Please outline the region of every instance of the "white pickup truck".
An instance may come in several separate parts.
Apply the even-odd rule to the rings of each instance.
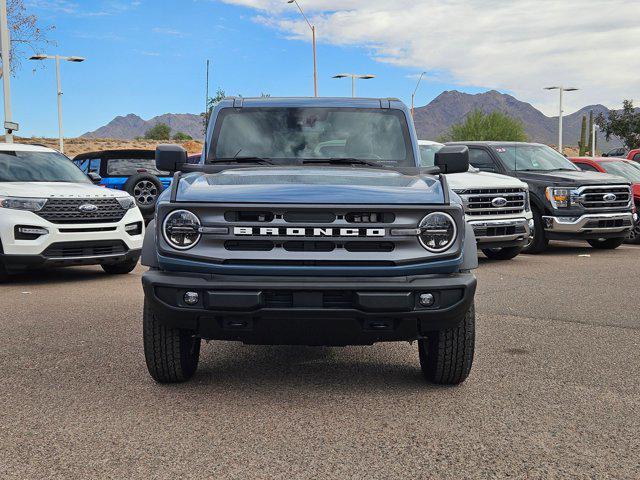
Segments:
[[[451,188],[461,196],[465,210],[466,220],[473,228],[479,248],[489,259],[508,260],[516,257],[529,242],[533,219],[529,201],[529,192],[527,184],[513,177],[480,171],[470,166],[469,172],[446,175]],[[444,146],[440,143],[421,140],[419,142],[423,166],[432,166],[436,152]]]

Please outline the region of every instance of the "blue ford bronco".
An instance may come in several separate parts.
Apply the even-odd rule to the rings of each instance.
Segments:
[[[473,231],[465,222],[460,199],[448,186],[444,173],[467,172],[469,162],[467,146],[446,146],[436,154],[435,167],[421,168],[417,138],[408,108],[397,99],[267,98],[227,98],[213,110],[200,164],[187,164],[187,153],[177,145],[160,145],[156,151],[156,169],[173,173],[172,186],[160,195],[154,220],[148,227],[141,260],[149,269],[142,278],[145,297],[143,331],[146,362],[152,378],[163,383],[187,381],[197,370],[201,340],[241,341],[246,344],[330,346],[366,345],[390,341],[417,341],[421,368],[427,380],[439,384],[459,384],[469,375],[473,359],[475,336],[474,296],[476,287],[477,250]]]

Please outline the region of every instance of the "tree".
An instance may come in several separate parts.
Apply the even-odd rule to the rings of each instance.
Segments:
[[[226,92],[219,87],[218,88],[215,95],[216,96],[208,98],[207,103],[207,111],[201,114],[203,121],[203,129],[206,135],[206,130],[208,125],[209,119],[214,108],[220,101],[226,97]]]
[[[36,53],[42,51],[45,46],[55,44],[47,38],[47,34],[56,28],[50,25],[44,26],[41,25],[37,16],[32,14],[27,14],[27,10],[24,4],[24,0],[7,0],[7,18],[11,40],[10,57],[11,72],[13,75],[21,64],[21,58],[26,56],[25,51],[27,46],[30,53]],[[4,61],[2,69],[0,72],[0,76],[5,68]]]
[[[153,127],[148,130],[145,135],[145,139],[150,140],[170,140],[171,128],[167,125],[163,123],[158,123]]]
[[[633,108],[633,100],[623,100],[623,107],[622,111],[610,110],[606,117],[601,113],[597,116],[596,123],[605,135],[606,140],[609,141],[612,136],[619,138],[628,149],[640,148],[640,112]]]
[[[442,138],[443,141],[527,141],[524,126],[522,122],[502,112],[496,111],[487,114],[479,110],[471,111],[462,123],[452,125],[450,129]]]
[[[583,115],[582,120],[581,130],[581,134],[580,139],[578,143],[579,149],[579,156],[585,156],[587,149],[587,119],[586,115]]]
[[[175,134],[174,134],[172,139],[175,141],[182,142],[194,139],[189,135],[183,132],[180,132],[180,131]]]

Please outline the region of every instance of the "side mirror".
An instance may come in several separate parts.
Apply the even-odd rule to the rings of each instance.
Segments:
[[[179,145],[169,144],[162,144],[157,146],[155,156],[155,161],[157,170],[167,172],[175,172],[180,170],[182,164],[187,163],[187,153],[185,149]]]
[[[441,172],[445,174],[462,173],[467,172],[469,168],[469,151],[467,146],[463,145],[453,145],[449,146],[446,146],[439,150],[435,155],[435,166],[440,168]]]
[[[102,177],[98,174],[94,172],[91,172],[87,173],[87,177],[88,176],[92,183],[98,185],[102,181]]]

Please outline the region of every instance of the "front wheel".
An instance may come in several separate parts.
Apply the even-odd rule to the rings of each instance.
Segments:
[[[101,266],[104,271],[108,274],[112,274],[117,275],[127,274],[134,270],[138,262],[138,258],[136,258],[113,264],[102,264]]]
[[[609,238],[611,239],[606,239],[588,240],[588,242],[593,248],[603,250],[612,250],[617,248],[623,244],[626,238]]]
[[[456,385],[462,383],[469,375],[473,362],[475,343],[475,309],[473,303],[459,324],[453,328],[431,333],[424,339],[418,341],[420,365],[425,378],[432,383],[446,385]]]
[[[194,336],[192,332],[186,330],[171,328],[164,325],[158,320],[145,300],[143,316],[143,331],[144,349],[146,364],[151,377],[159,383],[177,383],[187,381],[195,374],[198,365],[201,340]]]
[[[482,251],[487,258],[495,260],[510,260],[514,258],[519,255],[522,251],[524,247],[506,247],[502,248],[482,249]]]
[[[549,241],[546,237],[542,217],[542,215],[538,209],[532,205],[532,211],[533,215],[534,227],[531,231],[529,240],[527,244],[523,249],[523,253],[534,254],[540,253],[547,249]]]

